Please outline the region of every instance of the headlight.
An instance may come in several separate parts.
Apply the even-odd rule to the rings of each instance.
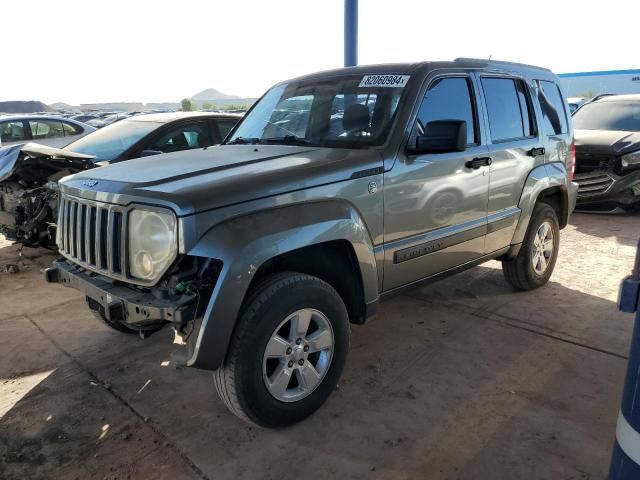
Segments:
[[[636,151],[636,152],[629,153],[621,157],[621,163],[624,168],[630,167],[633,166],[640,166],[640,151]]]
[[[131,275],[137,278],[149,280],[153,279],[163,271],[173,259],[176,252],[176,220],[172,214],[163,212],[134,209],[129,214],[128,232],[129,242],[129,263]]]

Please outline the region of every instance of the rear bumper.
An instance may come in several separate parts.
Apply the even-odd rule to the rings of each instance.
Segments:
[[[52,266],[45,270],[45,280],[50,283],[58,283],[66,287],[76,289],[86,296],[90,308],[100,311],[108,319],[114,322],[119,322],[135,326],[142,326],[163,321],[181,324],[185,321],[194,319],[196,309],[196,295],[185,294],[176,299],[172,298],[158,298],[149,291],[138,290],[121,285],[105,277],[87,271],[71,263],[61,259],[53,262]]]
[[[576,206],[578,194],[579,184],[574,181],[568,183],[568,211],[569,215],[574,211]]]
[[[640,203],[640,170],[636,170],[622,176],[620,176],[608,171],[597,171],[581,174],[576,174],[573,180],[579,184],[577,203],[579,207],[600,206],[629,206]]]

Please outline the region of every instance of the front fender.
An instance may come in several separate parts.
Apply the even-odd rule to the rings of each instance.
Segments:
[[[519,204],[521,214],[511,244],[519,244],[523,242],[537,199],[542,192],[551,188],[559,188],[565,200],[569,206],[569,186],[568,175],[564,164],[560,162],[553,162],[540,165],[531,171],[525,183]],[[566,224],[567,218],[559,218],[560,224]],[[569,211],[567,208],[567,216]]]
[[[191,337],[187,346],[188,366],[211,370],[219,368],[223,363],[239,312],[246,293],[255,274],[263,263],[276,256],[307,246],[335,240],[347,240],[353,247],[359,264],[366,303],[377,301],[378,295],[378,285],[377,270],[372,241],[365,223],[354,207],[346,202],[335,199],[317,202],[270,209],[225,221],[205,233],[196,245],[188,251],[188,255],[219,259],[224,263],[202,319]]]

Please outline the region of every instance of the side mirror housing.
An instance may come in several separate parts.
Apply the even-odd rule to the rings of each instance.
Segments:
[[[467,144],[467,133],[466,122],[461,120],[441,120],[427,123],[424,129],[424,134],[417,137],[415,145],[410,148],[410,153],[415,154],[462,152],[466,150]]]

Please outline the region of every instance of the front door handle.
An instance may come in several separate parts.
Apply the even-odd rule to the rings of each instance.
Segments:
[[[465,165],[467,168],[478,169],[483,166],[489,166],[493,163],[491,157],[477,157],[467,162],[466,161]]]

